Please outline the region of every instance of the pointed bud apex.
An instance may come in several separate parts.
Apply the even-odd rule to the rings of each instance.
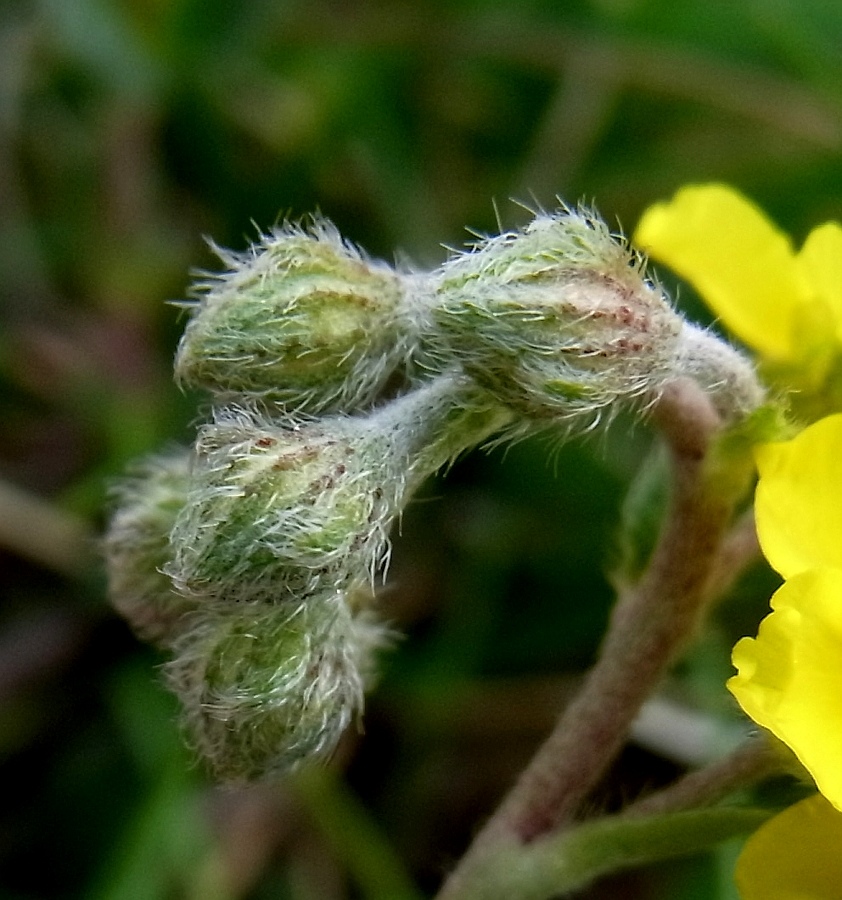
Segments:
[[[117,485],[113,492],[116,508],[107,528],[103,544],[107,568],[109,595],[114,605],[141,638],[162,646],[169,644],[180,631],[182,617],[195,607],[195,602],[174,590],[170,578],[162,572],[171,558],[169,534],[186,499],[189,479],[189,456],[186,452],[152,457],[137,465],[133,474]]]
[[[175,658],[165,668],[169,684],[182,701],[186,730],[196,749],[220,780],[236,782],[281,774],[294,768],[302,761],[331,754],[344,730],[363,710],[363,671],[373,670],[372,654],[382,642],[383,629],[376,629],[370,619],[355,621],[343,594],[312,595],[298,603],[262,604],[243,603],[225,612],[197,612],[193,626],[175,648]]]
[[[225,399],[237,395],[260,396],[291,411],[319,412],[360,408],[370,403],[382,389],[390,375],[408,359],[414,340],[414,327],[404,301],[404,278],[384,263],[369,260],[353,246],[343,241],[331,223],[317,219],[308,231],[289,224],[265,236],[250,251],[240,254],[216,250],[229,269],[197,286],[201,296],[181,340],[176,359],[176,378],[186,385],[208,389]]]
[[[673,357],[682,322],[659,290],[643,278],[642,261],[597,218],[587,213],[564,210],[552,215],[540,214],[521,232],[495,236],[447,262],[441,269],[433,313],[439,333],[430,337],[430,352],[442,360],[459,359],[467,372],[502,401],[529,418],[554,418],[597,411],[620,398],[640,395],[661,381]]]

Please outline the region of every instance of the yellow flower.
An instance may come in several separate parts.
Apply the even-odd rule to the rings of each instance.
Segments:
[[[820,420],[798,434],[793,440],[759,446],[755,451],[760,477],[755,496],[755,510],[758,535],[764,554],[774,568],[786,579],[806,570],[828,567],[842,569],[842,415],[836,414]]]
[[[755,510],[759,537],[764,553],[771,563],[787,580],[772,598],[772,611],[761,623],[757,638],[743,638],[734,648],[733,661],[738,673],[727,685],[747,714],[791,747],[825,796],[842,811],[842,586],[842,414],[827,417],[804,430],[791,441],[766,445],[757,449],[759,477]]]
[[[822,793],[836,806],[842,810],[842,639],[842,570],[824,569],[804,573],[788,580],[772,599],[772,612],[762,622],[756,638],[742,638],[733,649],[732,660],[739,673],[728,681],[728,687],[748,715],[773,733],[790,747],[813,777]]]
[[[735,874],[742,900],[839,900],[842,892],[842,815],[818,794],[794,805],[766,823],[748,840],[738,861]]]
[[[732,653],[737,673],[727,684],[746,714],[789,746],[816,782],[821,794],[795,805],[763,826],[747,843],[737,865],[737,882],[744,900],[829,900],[842,897],[842,534],[842,415],[824,415],[842,405],[842,227],[830,222],[812,231],[800,251],[752,203],[725,185],[684,187],[670,202],[654,206],[644,214],[634,240],[655,259],[664,262],[691,283],[729,330],[759,353],[768,374],[792,390],[804,420],[815,422],[791,440],[756,447],[759,477],[755,505],[758,536],[765,556],[786,581],[771,599],[772,612],[761,622],[757,636],[740,639]]]
[[[832,221],[813,230],[799,252],[795,252],[791,240],[745,197],[726,185],[711,184],[683,187],[670,202],[654,205],[644,213],[633,240],[656,261],[665,263],[695,287],[705,301],[732,333],[774,364],[813,368],[812,381],[820,381],[825,375],[831,356],[842,344],[842,226]]]

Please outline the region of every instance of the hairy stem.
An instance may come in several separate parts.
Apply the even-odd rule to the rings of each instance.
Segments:
[[[735,791],[752,786],[768,777],[788,771],[781,753],[771,746],[765,734],[760,734],[752,737],[722,759],[689,773],[670,786],[633,803],[623,811],[623,816],[634,817],[660,815],[714,804]]]
[[[724,596],[748,567],[759,561],[762,557],[757,535],[754,518],[754,511],[752,507],[739,518],[723,541],[712,569],[708,587],[708,593],[711,600],[716,600]]]
[[[707,452],[722,423],[705,393],[691,382],[679,381],[665,387],[652,413],[670,448],[672,473],[672,499],[651,563],[637,584],[620,592],[600,654],[581,691],[565,711],[558,724],[443,887],[439,900],[474,896],[470,884],[495,855],[495,848],[513,843],[523,845],[570,822],[622,747],[634,718],[696,626],[708,592],[709,576],[736,502],[734,479],[723,479],[725,490],[716,485],[707,465]]]
[[[509,843],[500,846],[483,870],[482,876],[471,884],[469,892],[462,895],[474,900],[550,900],[585,887],[599,877],[614,871],[706,851],[725,840],[752,832],[774,814],[775,810],[735,807],[713,807],[637,818],[615,815],[588,822],[568,831],[548,835],[526,846]]]

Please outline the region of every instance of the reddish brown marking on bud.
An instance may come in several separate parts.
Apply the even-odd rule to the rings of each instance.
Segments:
[[[285,471],[295,468],[297,464],[304,462],[308,462],[314,459],[318,456],[318,450],[314,448],[305,446],[296,451],[287,453],[279,457],[273,464],[272,469],[278,471]]]
[[[321,492],[329,490],[334,487],[334,479],[329,474],[325,474],[309,483],[309,490],[316,492]]]
[[[643,351],[644,347],[642,342],[623,337],[624,338],[617,338],[613,343],[613,348],[621,352],[626,352],[639,353]]]
[[[621,305],[618,309],[618,318],[624,325],[631,326],[634,322],[634,313],[631,307],[626,305]]]

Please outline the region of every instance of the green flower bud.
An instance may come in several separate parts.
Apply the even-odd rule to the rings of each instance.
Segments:
[[[682,322],[659,290],[644,278],[642,260],[611,234],[606,225],[589,213],[564,210],[551,215],[539,214],[522,232],[501,234],[446,262],[440,271],[432,313],[435,325],[428,339],[427,350],[445,366],[457,360],[467,373],[504,403],[533,420],[597,412],[619,398],[640,396],[663,381],[673,360]]]
[[[162,646],[169,644],[179,632],[184,615],[196,608],[194,599],[174,590],[171,579],[163,572],[171,557],[169,534],[187,497],[189,479],[190,457],[185,451],[152,457],[138,464],[131,475],[115,486],[112,493],[115,507],[102,544],[107,568],[109,595],[114,605],[141,638]]]
[[[256,409],[228,408],[217,412],[215,419],[200,430],[196,446],[197,462],[188,500],[172,532],[174,560],[167,570],[183,594],[230,600],[281,602],[342,585],[346,580],[346,564],[353,552],[363,573],[375,566],[385,547],[384,524],[395,504],[393,479],[382,486],[371,477],[372,459],[343,420],[335,423],[316,422],[295,430],[267,422]]]
[[[246,253],[239,254],[214,248],[228,269],[196,286],[200,297],[182,338],[175,361],[176,378],[186,385],[208,389],[228,401],[235,395],[259,396],[290,411],[320,412],[360,408],[373,402],[395,370],[408,360],[416,339],[412,313],[403,296],[411,279],[383,263],[367,259],[326,221],[316,220],[308,231],[289,224],[266,235]]]
[[[281,602],[370,583],[388,557],[388,534],[391,523],[420,483],[432,472],[509,421],[510,413],[485,397],[468,379],[443,377],[366,415],[326,417],[294,428],[268,421],[256,409],[229,408],[218,411],[215,420],[201,429],[196,444],[196,462],[187,501],[172,530],[173,560],[166,570],[182,593],[211,600],[238,600]]]
[[[182,701],[184,723],[191,742],[217,778],[232,783],[281,774],[295,768],[302,761],[331,754],[344,730],[362,711],[364,682],[362,673],[373,670],[373,654],[384,641],[385,630],[369,616],[355,619],[343,594],[314,595],[296,604],[241,604],[226,611],[208,610],[195,614],[192,626],[175,648],[175,658],[165,667],[168,683]]]

